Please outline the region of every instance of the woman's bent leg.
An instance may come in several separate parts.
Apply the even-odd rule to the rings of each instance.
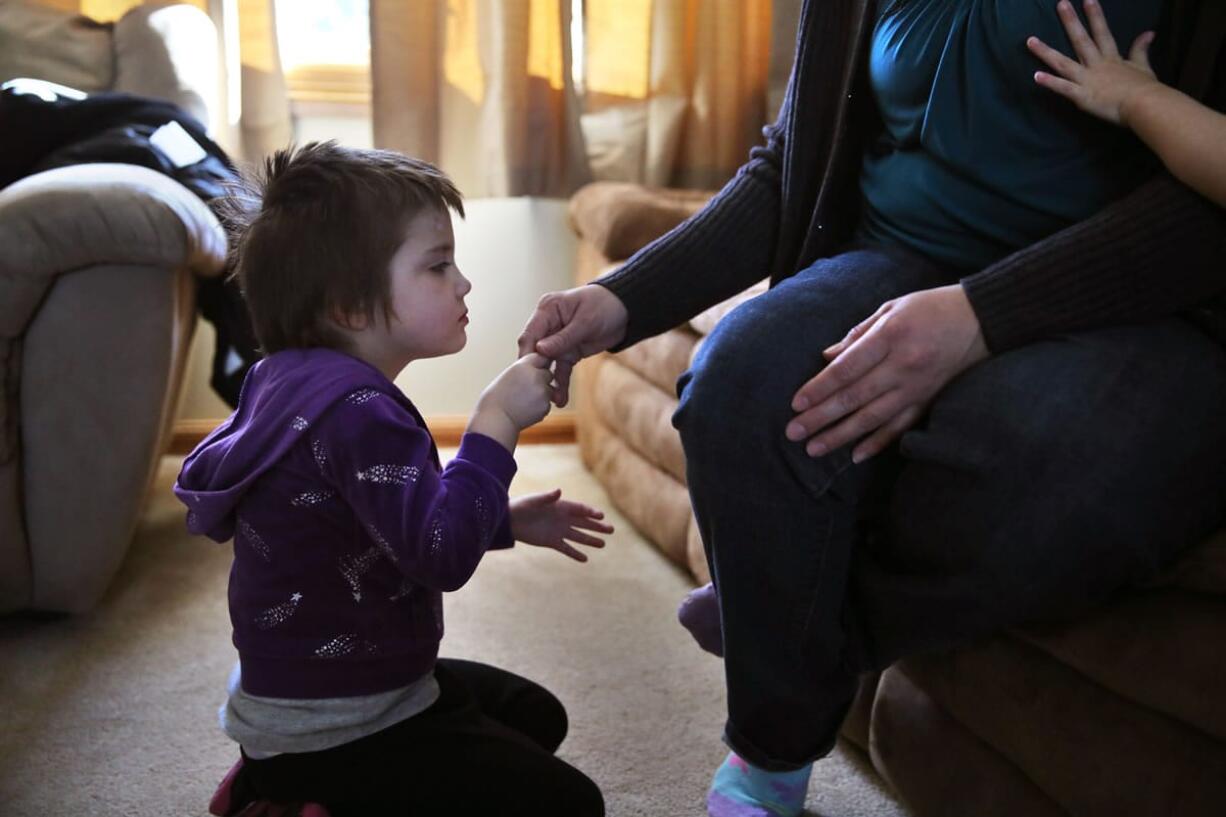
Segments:
[[[825,365],[821,352],[888,300],[907,293],[948,283],[948,276],[910,253],[890,250],[858,250],[819,262],[730,313],[704,342],[691,369],[679,382],[680,405],[674,418],[686,452],[689,489],[721,604],[729,714],[724,737],[737,754],[768,772],[796,769],[829,752],[857,679],[845,660],[846,636],[841,618],[853,544],[860,533],[862,500],[889,461],[880,459],[853,466],[848,447],[814,460],[784,436],[793,392]]]

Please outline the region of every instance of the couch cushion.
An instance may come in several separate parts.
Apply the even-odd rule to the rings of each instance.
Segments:
[[[677,380],[689,366],[692,352],[698,338],[695,334],[683,328],[677,328],[639,342],[617,354],[615,359],[673,397],[675,402]]]
[[[1226,788],[1226,745],[1187,725],[1114,694],[1067,665],[1030,646],[1008,638],[998,638],[948,654],[908,658],[900,665],[910,678],[948,714],[1020,768],[1035,784],[1069,813],[1081,817],[1149,817],[1160,814],[1187,817],[1219,817]]]
[[[1067,813],[1035,786],[1023,772],[951,717],[897,667],[884,672],[874,691],[869,742],[873,764],[901,799],[918,815],[978,815],[994,817],[1069,817]]]
[[[741,304],[767,291],[769,284],[769,280],[763,280],[738,294],[709,308],[689,321],[689,326],[699,334],[705,336],[710,334],[720,320]]]
[[[613,504],[642,534],[676,564],[687,566],[687,530],[692,518],[687,488],[672,476],[642,457],[603,424],[594,411],[579,416],[578,431],[585,464],[608,493]]]
[[[1226,636],[1226,599],[1176,590],[1125,594],[1118,601],[1072,623],[1058,626],[1030,627],[1018,632],[1019,636],[1120,696],[1172,716],[1226,742],[1226,652],[1220,647]]]
[[[633,183],[596,182],[586,185],[572,196],[569,207],[572,225],[580,237],[589,242],[607,258],[615,261],[627,258],[643,246],[679,224],[699,209],[712,196],[710,192],[646,188]]]
[[[677,406],[676,398],[647,381],[614,358],[610,358],[597,370],[593,393],[599,395],[595,409],[604,424],[642,457],[672,476],[678,483],[685,485],[685,460],[679,435],[671,424],[671,417]]]
[[[98,23],[80,15],[71,14],[23,0],[0,1],[0,83],[16,77],[29,77],[51,81],[87,92],[94,92],[109,89],[114,82],[114,59],[112,45],[112,25]]]

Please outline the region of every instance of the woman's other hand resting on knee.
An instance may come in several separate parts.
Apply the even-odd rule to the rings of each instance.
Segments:
[[[930,401],[952,378],[989,355],[979,322],[961,285],[952,285],[913,293],[887,302],[848,333],[844,339],[822,352],[830,364],[795,393],[791,408],[798,413],[788,424],[785,435],[793,441],[807,440],[806,450],[810,456],[821,456],[857,439],[861,440],[852,451],[853,460],[858,463],[880,452],[920,419]]]
[[[1158,155],[1173,176],[1216,203],[1226,207],[1226,116],[1158,80],[1149,64],[1148,49],[1154,38],[1154,32],[1143,32],[1134,42],[1126,59],[1120,53],[1098,0],[1084,0],[1084,11],[1091,31],[1085,30],[1070,0],[1062,0],[1056,7],[1078,59],[1074,60],[1034,37],[1027,39],[1027,47],[1055,73],[1035,71],[1035,82],[1071,100],[1082,110],[1114,124],[1128,127]]]

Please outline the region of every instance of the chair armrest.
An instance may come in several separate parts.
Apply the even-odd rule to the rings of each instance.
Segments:
[[[98,163],[59,168],[30,176],[0,191],[0,319],[0,337],[19,336],[56,274],[99,264],[146,265],[171,269],[185,268],[200,276],[218,275],[225,265],[226,235],[212,212],[190,191],[170,178],[149,169],[132,165]]]

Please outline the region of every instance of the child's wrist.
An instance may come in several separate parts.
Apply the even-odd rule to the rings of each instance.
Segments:
[[[508,415],[501,408],[478,405],[467,427],[468,432],[480,433],[500,443],[510,452],[514,452],[518,439],[520,429]]]
[[[1120,124],[1132,130],[1136,130],[1138,121],[1144,118],[1147,107],[1153,104],[1154,100],[1160,99],[1169,88],[1157,80],[1141,85],[1121,101],[1119,108]]]

